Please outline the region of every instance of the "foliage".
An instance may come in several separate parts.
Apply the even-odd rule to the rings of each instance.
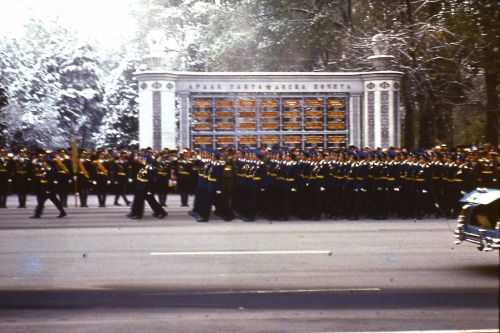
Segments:
[[[114,145],[127,146],[137,141],[137,87],[132,75],[142,55],[147,54],[146,37],[152,29],[162,29],[167,36],[168,66],[173,70],[210,71],[321,71],[372,70],[372,65],[367,59],[371,54],[371,36],[383,32],[391,41],[390,53],[396,57],[394,69],[404,72],[401,96],[406,114],[404,128],[404,145],[426,147],[445,142],[449,144],[498,143],[498,82],[500,38],[496,0],[310,0],[306,1],[292,0],[136,0],[131,11],[138,23],[137,34],[124,42],[124,48],[107,54],[76,33],[59,26],[31,21],[22,38],[4,37],[0,42],[0,144],[11,144],[16,141],[22,144],[53,146],[68,145],[70,135],[75,135],[87,145]]]

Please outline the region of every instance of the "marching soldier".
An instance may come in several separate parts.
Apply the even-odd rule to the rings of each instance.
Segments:
[[[243,221],[248,222],[252,222],[255,220],[259,206],[258,203],[261,202],[261,193],[265,191],[264,183],[265,185],[266,168],[263,161],[264,155],[260,150],[253,150],[250,155],[250,159],[248,162],[248,170],[246,188],[246,204],[247,208],[242,216]]]
[[[80,207],[88,207],[87,201],[91,182],[92,181],[90,172],[92,165],[88,151],[83,150],[80,152],[80,156],[77,161],[77,173],[74,177],[74,181],[78,182],[77,183],[77,187],[80,201]]]
[[[422,219],[423,215],[430,212],[431,202],[432,202],[431,193],[432,175],[432,171],[429,166],[428,161],[430,157],[424,153],[417,157],[418,161],[415,163],[413,165],[412,175],[414,199],[412,202],[414,203],[414,219]]]
[[[93,180],[92,183],[94,184],[98,200],[99,207],[106,207],[107,188],[110,183],[110,164],[108,160],[104,151],[99,151],[98,155],[96,160],[92,161]]]
[[[72,168],[71,165],[71,161],[65,149],[60,149],[56,155],[53,160],[55,164],[57,172],[57,185],[56,187],[59,199],[63,207],[67,207],[68,189],[71,177],[71,172]]]
[[[122,151],[119,156],[115,158],[113,165],[113,183],[115,190],[114,206],[120,206],[119,200],[121,196],[128,207],[130,203],[127,197],[127,190],[128,184],[132,182],[132,174],[131,176],[132,168],[129,159],[126,152]]]
[[[0,148],[0,208],[7,208],[7,201],[9,185],[11,181],[11,159],[6,152],[4,148]]]
[[[175,173],[177,181],[177,188],[180,195],[181,201],[181,206],[186,207],[188,206],[189,193],[191,192],[192,186],[192,182],[193,164],[189,151],[185,150],[186,151],[181,152],[175,164]]]
[[[153,216],[161,219],[167,216],[168,214],[158,202],[154,195],[154,186],[157,175],[156,176],[157,171],[155,167],[156,160],[152,156],[148,155],[139,157],[138,162],[142,167],[137,174],[136,178],[137,182],[134,196],[131,208],[131,212],[126,216],[132,219],[142,219],[144,212],[144,206],[146,200],[153,211]]]
[[[27,195],[30,189],[31,164],[28,155],[27,150],[23,147],[13,159],[14,167],[14,183],[16,191],[17,191],[19,204],[18,208],[26,208]]]
[[[291,206],[297,192],[297,181],[299,174],[299,169],[294,157],[296,156],[287,151],[282,152],[283,159],[280,166],[277,177],[279,189],[279,195],[278,199],[279,211],[278,221],[288,221],[290,217],[292,208]]]
[[[388,149],[387,156],[388,160],[384,169],[383,173],[383,177],[385,177],[386,183],[387,198],[386,209],[386,214],[392,213],[401,216],[402,211],[401,204],[401,161],[400,154],[392,149]]]
[[[56,194],[56,189],[58,184],[57,175],[57,168],[53,160],[44,153],[40,153],[34,163],[36,179],[39,183],[35,185],[37,200],[37,204],[34,215],[30,218],[40,218],[42,214],[46,200],[49,198],[60,212],[57,218],[62,218],[66,216],[64,209]]]
[[[163,208],[167,206],[166,200],[167,202],[167,197],[170,185],[172,170],[171,163],[168,157],[168,150],[160,154],[156,162],[157,173],[156,186],[156,192],[159,198],[159,202]]]
[[[498,184],[500,180],[498,179],[496,162],[495,158],[497,155],[497,153],[493,151],[484,151],[480,157],[477,161],[476,172],[476,187],[494,188],[498,188]]]
[[[325,206],[325,197],[327,185],[328,169],[328,164],[321,152],[313,155],[313,160],[311,163],[310,174],[309,178],[311,190],[311,199],[312,199],[310,207],[311,211],[310,218],[313,220],[320,220]]]

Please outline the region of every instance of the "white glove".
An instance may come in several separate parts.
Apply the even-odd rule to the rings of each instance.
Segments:
[[[362,193],[363,192],[367,192],[368,191],[364,188],[361,188]]]
[[[265,189],[263,188],[260,189],[261,192],[265,192]]]
[[[8,179],[8,183],[12,183],[12,179]]]
[[[129,183],[132,183],[133,181],[130,177],[128,180]]]
[[[118,181],[114,181],[114,184],[117,185],[118,183]]]
[[[320,187],[320,191],[322,192],[326,190],[325,189],[324,187]]]
[[[293,188],[291,188],[291,192],[297,192],[297,189]]]
[[[97,185],[97,182],[96,181],[92,181],[93,186],[94,185]]]
[[[73,180],[69,179],[68,182],[70,184],[72,184]]]
[[[398,192],[401,190],[399,189],[401,188],[397,187],[393,189],[395,190],[394,191]]]
[[[147,192],[148,197],[149,196],[152,195],[152,192]]]
[[[31,178],[26,179],[29,181],[31,181]]]
[[[216,194],[221,194],[222,192],[220,190],[216,190]]]
[[[77,176],[75,176],[77,175],[73,176],[73,180],[76,181],[77,181]]]
[[[55,180],[54,179],[53,184],[58,184],[58,182],[59,181]]]
[[[423,195],[424,194],[429,192],[428,191],[424,189],[425,190],[422,190]]]

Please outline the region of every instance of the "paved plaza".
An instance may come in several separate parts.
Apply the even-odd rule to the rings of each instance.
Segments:
[[[473,329],[498,329],[498,254],[478,252],[471,244],[455,245],[452,233],[454,220],[424,220],[352,221],[338,220],[273,222],[261,220],[251,223],[215,219],[209,223],[196,223],[180,205],[175,195],[168,198],[168,217],[161,220],[152,217],[147,209],[143,221],[126,219],[127,207],[96,208],[95,198],[91,198],[90,208],[68,208],[68,217],[56,219],[57,211],[49,205],[41,219],[30,219],[35,204],[31,197],[27,209],[9,208],[0,210],[0,332],[314,332]],[[17,205],[11,196],[8,207]]]

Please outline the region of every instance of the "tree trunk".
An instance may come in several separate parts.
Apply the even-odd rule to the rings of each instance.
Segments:
[[[497,87],[498,77],[497,73],[493,72],[489,72],[485,71],[485,78],[486,100],[486,141],[491,144],[495,147],[499,144],[498,139],[499,132],[498,125],[498,98]]]

